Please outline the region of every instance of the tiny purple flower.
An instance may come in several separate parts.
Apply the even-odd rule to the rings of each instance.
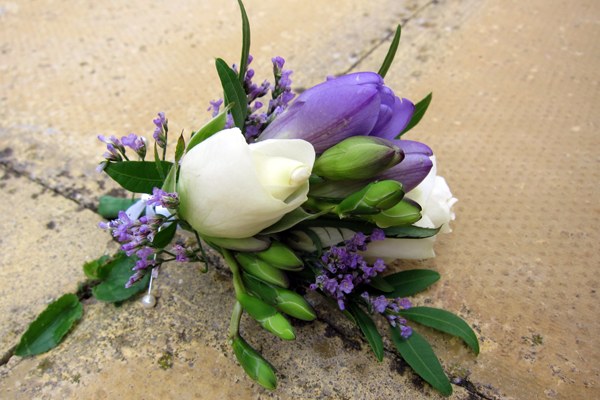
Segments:
[[[412,307],[412,305],[409,299],[405,298],[404,298],[400,300],[398,304],[405,309],[408,309]]]
[[[401,336],[405,338],[406,340],[412,333],[412,328],[407,326],[400,326],[401,332]]]
[[[385,234],[383,230],[378,228],[375,228],[372,233],[370,237],[371,241],[376,241],[380,240],[381,241],[385,240]]]

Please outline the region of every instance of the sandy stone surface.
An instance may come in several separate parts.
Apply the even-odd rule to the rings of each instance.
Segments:
[[[228,271],[219,264],[203,275],[195,268],[167,265],[156,285],[157,308],[145,311],[135,298],[119,307],[85,298],[83,318],[55,349],[36,357],[10,357],[21,334],[49,300],[77,290],[77,283],[86,280],[80,265],[117,247],[107,234],[94,227],[101,218],[94,212],[99,195],[118,192],[110,179],[94,171],[104,147],[95,139],[98,134],[122,136],[132,132],[151,138],[155,113],[166,111],[172,130],[190,132],[209,120],[208,103],[221,95],[214,67],[214,56],[238,63],[241,35],[236,2],[176,1],[168,5],[155,1],[61,2],[0,2],[0,187],[4,216],[0,231],[0,399],[83,398],[314,398],[433,399],[443,397],[413,373],[385,337],[385,361],[379,365],[360,332],[315,296],[319,318],[313,325],[293,320],[298,339],[291,343],[275,338],[244,317],[244,337],[278,368],[279,388],[271,393],[248,379],[225,342],[234,292]],[[385,82],[399,95],[418,101],[433,89],[435,98],[423,122],[406,137],[428,143],[437,155],[440,172],[460,200],[452,234],[438,237],[435,260],[399,263],[389,269],[433,268],[442,274],[442,280],[414,298],[416,304],[443,308],[463,317],[477,332],[483,348],[478,358],[459,339],[413,324],[431,342],[454,386],[456,399],[591,399],[600,397],[598,287],[600,198],[598,194],[600,153],[598,125],[600,5],[592,1],[533,0],[525,3],[507,0],[378,1],[245,1],[253,32],[252,52],[257,77],[269,77],[270,57],[282,55],[293,72],[293,87],[301,90],[322,81],[326,75],[379,68],[396,23],[404,23],[401,47]]]

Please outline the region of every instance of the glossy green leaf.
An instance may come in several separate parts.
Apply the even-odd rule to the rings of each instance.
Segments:
[[[108,219],[117,219],[119,211],[124,211],[128,209],[133,204],[138,201],[138,199],[124,198],[117,197],[105,195],[106,196],[100,196],[99,201],[98,212],[103,218]]]
[[[381,336],[371,318],[356,304],[350,301],[346,301],[349,311],[354,315],[359,326],[372,348],[378,360],[381,362],[383,361],[383,344]]]
[[[165,228],[162,228],[155,236],[153,241],[153,245],[159,248],[163,248],[169,245],[175,235],[177,227],[177,223],[173,222]]]
[[[178,139],[175,152],[175,164],[178,165],[179,161],[182,157],[184,153],[186,148],[185,144],[185,140],[182,133]]]
[[[244,341],[241,337],[237,337],[234,341],[232,345],[236,358],[250,378],[256,381],[269,390],[274,390],[277,386],[277,379],[272,366],[255,350]]]
[[[251,42],[251,34],[249,22],[246,12],[245,8],[241,0],[238,0],[239,7],[241,12],[242,22],[242,27],[243,39],[242,46],[241,59],[239,67],[239,79],[240,85],[243,85],[248,65],[248,61]]]
[[[99,258],[90,262],[88,262],[83,265],[83,270],[86,276],[90,279],[105,279],[110,272],[111,268],[106,268],[105,265],[110,258],[110,255],[104,255]]]
[[[101,301],[108,302],[115,302],[124,300],[145,289],[148,284],[150,274],[146,274],[141,280],[133,285],[129,288],[125,288],[125,285],[134,273],[132,269],[139,258],[135,256],[127,257],[124,252],[119,252],[115,259],[111,262],[114,264],[112,269],[106,280],[102,283],[94,288],[92,292],[95,298]]]
[[[287,230],[301,222],[307,220],[314,219],[331,211],[332,209],[324,210],[316,214],[312,214],[305,211],[302,207],[299,207],[284,215],[279,221],[267,228],[260,232],[262,234],[268,234],[280,232]]]
[[[476,334],[466,322],[461,318],[447,311],[439,309],[427,307],[413,307],[409,309],[402,310],[398,313],[403,317],[433,328],[462,338],[475,352],[477,356],[480,350],[478,340]]]
[[[42,353],[56,346],[62,338],[68,331],[76,320],[80,319],[82,315],[82,306],[76,294],[65,294],[57,300],[48,305],[46,309],[32,322],[27,330],[23,335],[18,345],[15,350],[15,355],[20,356],[34,355]]]
[[[396,31],[393,39],[387,54],[381,67],[378,73],[382,78],[384,78],[392,63],[395,57],[396,52],[400,41],[401,33],[401,25],[399,24]]]
[[[420,376],[443,394],[448,395],[452,394],[453,390],[450,382],[446,376],[437,357],[428,342],[421,336],[413,330],[412,334],[406,339],[401,336],[401,332],[399,327],[391,328],[393,341],[396,347],[404,359],[413,369]]]
[[[224,109],[220,111],[218,115],[212,119],[196,132],[192,136],[188,144],[187,149],[187,153],[194,147],[198,144],[220,131],[224,129],[227,121],[227,114],[235,104],[228,104]]]
[[[424,115],[427,110],[432,99],[432,93],[431,93],[425,97],[425,98],[415,105],[415,109],[411,120],[404,130],[395,138],[398,139],[403,135],[409,131],[418,124]]]
[[[370,280],[369,286],[382,292],[389,293],[393,292],[396,289],[388,283],[384,278],[379,275],[377,275],[369,278]]]
[[[217,58],[216,61],[216,67],[224,91],[225,103],[226,106],[232,103],[235,103],[231,110],[231,114],[235,124],[244,134],[245,131],[245,123],[244,125],[247,109],[247,97],[243,88],[238,80],[238,76],[236,74],[227,64],[224,60]]]
[[[440,274],[435,271],[424,269],[416,269],[398,272],[384,277],[387,283],[394,287],[394,291],[390,293],[385,293],[386,297],[391,298],[406,297],[425,289],[440,279]]]
[[[163,187],[163,180],[158,170],[156,162],[138,161],[125,161],[117,163],[109,163],[104,171],[114,180],[127,190],[134,193],[144,193],[151,194],[154,187]],[[159,165],[165,170],[169,169],[172,163],[160,160]]]

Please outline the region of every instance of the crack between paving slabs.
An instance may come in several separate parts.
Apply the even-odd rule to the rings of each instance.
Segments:
[[[348,69],[336,75],[336,77],[342,76],[347,74],[354,70],[357,67],[368,57],[384,43],[389,41],[394,38],[395,32],[395,28],[384,38],[382,39],[348,68]],[[403,28],[420,13],[430,6],[436,4],[438,4],[438,0],[431,0],[417,10],[407,18],[401,20],[401,24]]]

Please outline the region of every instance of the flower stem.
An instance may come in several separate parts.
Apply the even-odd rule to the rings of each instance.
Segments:
[[[241,318],[243,311],[243,309],[241,305],[237,299],[233,309],[230,326],[230,334],[228,344],[231,345],[235,339],[235,338],[239,337],[239,329]]]
[[[236,295],[245,294],[246,292],[242,279],[240,268],[238,263],[231,251],[228,249],[222,248],[224,258],[227,263],[233,274],[233,282]]]

